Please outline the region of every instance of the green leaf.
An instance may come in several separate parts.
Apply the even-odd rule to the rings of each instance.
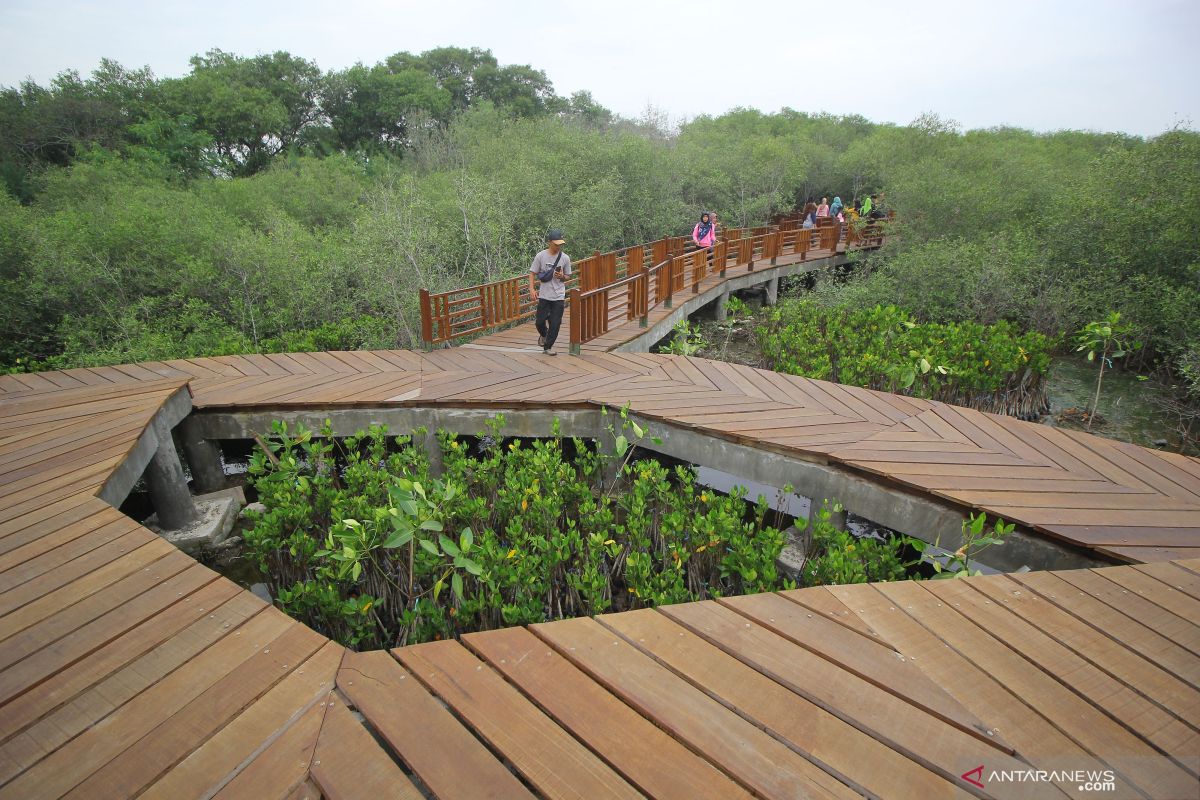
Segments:
[[[436,602],[440,594],[444,587],[444,583],[443,579],[439,578],[435,583],[433,589],[433,597]]]
[[[615,443],[615,451],[618,458],[623,457],[628,449],[628,439],[622,434],[617,437]]]
[[[452,589],[455,596],[460,602],[463,600],[463,580],[461,574],[457,572],[455,572],[452,577]]]
[[[440,552],[436,544],[430,540],[422,539],[419,542],[422,548],[434,556],[440,555]]]
[[[644,436],[644,430],[635,422],[631,422],[631,426],[635,436],[639,439]]]
[[[352,567],[351,573],[353,581],[358,581],[361,575],[362,571],[362,566],[361,562],[355,561]]]
[[[349,545],[343,545],[343,557],[347,559],[354,559],[356,556],[356,552],[355,548]]]
[[[462,530],[460,534],[460,548],[463,553],[469,552],[473,544],[474,538],[473,531],[468,527]]]
[[[457,545],[446,535],[443,534],[438,536],[442,551],[451,556],[456,556],[460,554],[460,551]]]
[[[482,574],[482,567],[475,561],[465,557],[461,557],[461,567],[473,575],[478,576]]]
[[[361,527],[361,523],[354,519],[345,519],[341,521],[346,527],[351,528],[356,528]]]
[[[405,546],[413,539],[413,533],[411,529],[406,531],[397,531],[384,542],[383,547],[387,549],[393,549]]]
[[[420,529],[430,531],[443,531],[443,526],[440,521],[432,519],[424,520],[420,525]]]

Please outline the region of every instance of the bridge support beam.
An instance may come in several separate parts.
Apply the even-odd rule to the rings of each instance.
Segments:
[[[225,479],[219,446],[216,442],[203,437],[195,418],[189,417],[183,421],[180,429],[185,459],[191,473],[196,490],[200,493],[210,493],[224,488]]]
[[[144,474],[153,505],[157,513],[159,527],[168,530],[178,530],[196,521],[199,517],[188,486],[179,457],[174,445],[170,428],[156,422],[154,431],[158,440],[157,448]]]
[[[436,433],[436,428],[425,431],[423,443],[429,462],[429,473],[431,478],[440,478],[444,473],[444,459],[440,443]]]
[[[727,291],[718,296],[715,302],[714,309],[714,314],[716,321],[723,322],[727,320],[728,313],[727,309],[730,293]]]
[[[775,306],[778,302],[779,278],[775,277],[765,283],[765,294],[764,305],[771,307]]]

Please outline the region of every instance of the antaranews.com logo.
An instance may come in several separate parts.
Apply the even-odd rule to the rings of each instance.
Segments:
[[[985,777],[985,768],[983,764],[960,775],[964,780],[980,788],[985,788],[987,783],[1033,783],[1046,782],[1058,784],[1076,784],[1078,791],[1094,791],[1099,792],[1116,791],[1115,774],[1113,770],[988,770]]]

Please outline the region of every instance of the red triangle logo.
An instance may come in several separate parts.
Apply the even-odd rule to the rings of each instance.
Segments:
[[[981,782],[983,769],[983,765],[979,765],[979,766],[969,771],[962,774],[961,777],[968,782],[980,788],[984,788],[984,784]]]

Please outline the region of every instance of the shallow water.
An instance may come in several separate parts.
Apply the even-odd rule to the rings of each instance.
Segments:
[[[1170,389],[1153,380],[1138,380],[1137,374],[1106,370],[1101,389],[1099,412],[1102,418],[1091,429],[1093,434],[1148,447],[1155,447],[1155,442],[1166,440],[1165,450],[1178,451],[1179,435],[1168,416],[1154,403],[1154,399],[1169,397]],[[1056,418],[1066,408],[1088,409],[1094,396],[1098,367],[1077,356],[1058,356],[1052,362],[1048,386],[1052,417]]]

